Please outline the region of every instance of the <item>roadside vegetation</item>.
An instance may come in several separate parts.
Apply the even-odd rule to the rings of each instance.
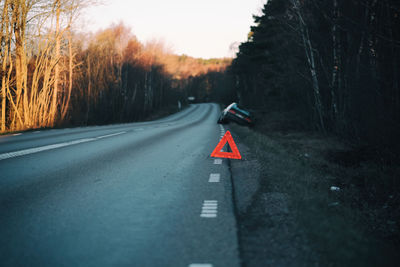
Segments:
[[[400,151],[398,139],[400,132],[400,89],[399,85],[400,37],[397,30],[400,26],[400,6],[398,1],[355,0],[351,1],[332,0],[320,1],[271,0],[264,6],[262,15],[255,17],[256,25],[251,28],[248,41],[241,44],[231,69],[239,102],[252,108],[264,110],[274,106],[283,111],[296,111],[298,123],[311,130],[333,134],[353,142],[363,143],[394,151]]]
[[[251,153],[261,166],[259,172],[255,174],[253,169],[243,171],[249,175],[257,175],[259,185],[252,195],[251,204],[239,215],[244,261],[251,263],[245,266],[259,266],[261,260],[270,261],[266,266],[273,266],[278,263],[290,266],[308,266],[316,264],[322,266],[395,266],[400,260],[398,253],[400,236],[398,225],[400,214],[398,207],[399,199],[398,190],[393,185],[398,183],[397,179],[399,171],[398,164],[384,164],[374,159],[355,152],[354,147],[333,136],[328,136],[299,129],[290,124],[281,113],[271,113],[262,121],[269,129],[257,125],[254,129],[233,125],[229,126],[236,135],[235,141],[245,144],[249,148],[247,153]],[[268,252],[264,251],[259,240],[260,235],[268,239],[273,237],[273,241],[265,240]],[[283,199],[266,202],[265,198],[279,194]],[[277,207],[281,201],[288,208]],[[235,183],[244,178],[238,176]]]
[[[174,55],[163,43],[156,40],[142,44],[124,23],[116,24],[95,33],[84,33],[84,29],[78,28],[78,17],[82,10],[97,1],[83,0],[5,0],[0,2],[0,68],[1,87],[0,92],[0,133],[40,128],[125,122],[154,118],[155,114],[164,114],[177,110],[179,100],[182,106],[187,105],[188,83],[197,77],[211,71],[215,73],[223,72],[230,63],[231,59],[198,59],[183,55]]]
[[[398,254],[400,247],[400,168],[400,146],[398,140],[400,133],[400,70],[399,66],[400,58],[400,4],[396,1],[356,0],[352,1],[332,0],[321,1],[269,0],[265,5],[261,15],[254,17],[256,23],[251,29],[247,40],[238,47],[237,55],[226,73],[227,86],[225,94],[233,96],[233,100],[252,110],[256,117],[256,125],[252,130],[239,127],[232,128],[256,156],[262,166],[260,191],[253,197],[262,199],[264,194],[277,192],[286,196],[291,214],[295,215],[296,221],[320,259],[321,266],[397,266],[399,261]],[[254,201],[254,205],[242,218],[245,229],[261,229],[267,225],[275,225],[258,211],[250,224],[246,226],[246,220],[252,214],[251,209],[263,209],[261,202]]]

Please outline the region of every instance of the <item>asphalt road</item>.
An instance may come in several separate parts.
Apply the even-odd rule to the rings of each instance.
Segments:
[[[220,164],[209,156],[220,139],[221,129],[216,123],[220,110],[216,104],[200,104],[191,106],[181,112],[160,120],[140,123],[27,132],[20,135],[0,136],[0,266],[7,266],[208,266],[239,266],[237,234],[232,197],[230,174],[226,159]]]

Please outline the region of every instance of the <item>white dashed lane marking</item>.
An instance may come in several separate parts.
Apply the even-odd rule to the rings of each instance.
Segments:
[[[213,266],[212,264],[204,263],[194,263],[192,264],[191,264],[187,267],[213,267]]]
[[[217,217],[218,207],[218,201],[216,200],[204,200],[201,212],[200,217],[207,218],[213,218]]]
[[[220,165],[221,163],[222,165],[222,159],[214,159],[214,164]]]
[[[11,152],[0,154],[0,160],[2,160],[17,157],[31,154],[40,152],[54,149],[68,146],[83,143],[89,142],[113,136],[120,135],[125,133],[127,132],[118,132],[120,133],[116,133],[92,138],[86,138],[67,142],[49,145],[38,147],[12,152]]]
[[[216,183],[220,182],[220,174],[218,173],[211,173],[209,178],[209,182],[212,183]]]
[[[23,134],[21,133],[17,133],[13,134],[13,136],[18,136]]]

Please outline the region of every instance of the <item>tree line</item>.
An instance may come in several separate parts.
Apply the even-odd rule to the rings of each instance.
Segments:
[[[400,95],[399,82],[400,38],[400,3],[394,0],[311,0],[307,1],[293,0],[269,0],[264,6],[261,15],[255,17],[255,26],[251,27],[248,40],[240,45],[237,56],[233,61],[228,73],[235,87],[236,100],[255,109],[294,110],[304,125],[309,128],[331,133],[356,141],[399,148],[397,140],[400,133]]]
[[[188,96],[195,96],[196,101],[215,101],[226,104],[236,101],[255,110],[292,110],[304,127],[338,135],[352,140],[396,147],[400,129],[399,49],[400,43],[399,28],[400,24],[399,3],[393,0],[324,0],[320,1],[280,0],[269,0],[264,6],[261,15],[255,17],[255,23],[248,36],[248,40],[240,45],[235,59],[199,59],[183,55],[175,55],[161,42],[155,41],[140,43],[130,29],[121,23],[92,34],[85,34],[74,31],[74,24],[81,10],[92,2],[85,0],[2,0],[0,4],[1,33],[0,38],[0,75],[1,83],[0,100],[0,128],[2,132],[69,124],[76,125],[99,124],[142,120],[157,112],[177,106],[178,100],[184,105]]]
[[[212,59],[208,60],[194,58],[184,55],[174,55],[163,42],[155,40],[143,43],[138,40],[128,27],[121,23],[112,25],[108,28],[92,34],[73,31],[81,10],[94,3],[88,0],[2,0],[0,4],[1,33],[0,38],[0,75],[1,83],[0,100],[0,132],[5,132],[63,125],[78,125],[101,124],[142,120],[160,111],[172,111],[178,108],[177,102],[186,103],[188,80],[211,71],[219,72],[225,69],[231,60]]]

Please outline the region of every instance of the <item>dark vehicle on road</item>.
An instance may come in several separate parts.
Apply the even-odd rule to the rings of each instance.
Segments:
[[[246,110],[242,107],[240,107],[234,102],[224,109],[221,114],[218,120],[218,123],[223,124],[233,121],[239,124],[244,125],[252,126],[254,124],[254,120],[250,112]]]

